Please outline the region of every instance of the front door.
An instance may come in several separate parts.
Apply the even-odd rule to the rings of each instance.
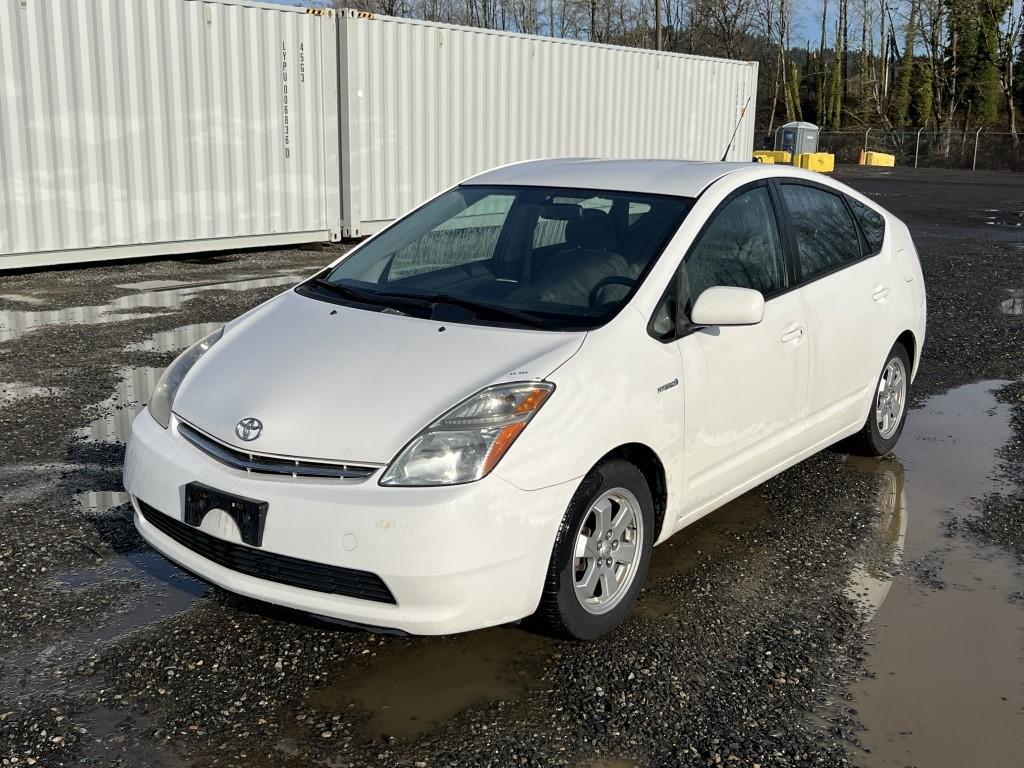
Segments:
[[[702,328],[691,331],[676,341],[681,355],[684,406],[684,517],[693,518],[716,507],[775,473],[799,451],[807,398],[808,364],[807,332],[801,296],[790,285],[777,211],[767,185],[759,184],[738,190],[716,210],[684,261],[691,305],[704,289],[714,286],[733,286],[759,290],[766,300],[764,321],[752,326]]]

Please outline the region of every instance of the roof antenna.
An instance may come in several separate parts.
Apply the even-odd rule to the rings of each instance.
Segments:
[[[725,162],[728,154],[732,147],[739,127],[744,117],[751,98],[749,95],[744,105],[729,142],[721,159],[721,162]]]

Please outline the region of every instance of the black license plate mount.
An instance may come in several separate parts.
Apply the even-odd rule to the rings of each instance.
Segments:
[[[261,547],[269,503],[224,492],[197,482],[190,482],[185,487],[184,523],[198,528],[209,511],[219,509],[232,518],[238,527],[243,543],[256,547]]]

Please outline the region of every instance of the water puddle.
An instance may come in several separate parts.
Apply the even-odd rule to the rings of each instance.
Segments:
[[[57,387],[42,387],[20,382],[0,383],[0,409],[17,401],[33,397],[52,397],[60,394],[63,390]]]
[[[328,715],[349,713],[355,708],[368,714],[367,730],[375,736],[412,737],[440,726],[464,710],[500,700],[517,700],[536,686],[540,663],[557,643],[516,628],[501,627],[472,632],[463,635],[414,641],[396,640],[383,644],[366,666],[349,664],[327,688],[311,692],[306,703]]]
[[[91,516],[104,516],[114,511],[129,501],[129,495],[122,491],[90,491],[76,494],[75,498],[83,512]]]
[[[675,577],[686,575],[711,553],[716,553],[733,540],[736,533],[753,527],[760,523],[768,513],[765,501],[755,490],[742,496],[675,534],[668,540],[654,548],[645,585],[639,596],[634,612],[643,618],[660,619],[670,615],[678,606],[678,601],[672,597],[671,583]]]
[[[40,305],[45,303],[43,299],[27,295],[14,293],[10,293],[6,294],[0,294],[0,301],[6,301],[14,303],[20,303],[32,305]]]
[[[169,352],[184,349],[223,326],[223,323],[215,322],[188,325],[157,333],[149,339],[125,346],[125,352]]]
[[[131,424],[136,414],[145,406],[163,371],[163,368],[141,366],[121,368],[120,378],[113,394],[97,406],[104,415],[76,431],[75,437],[84,440],[107,443],[124,443],[130,431]]]
[[[105,443],[124,443],[130,431],[131,424],[137,414],[146,404],[164,369],[150,366],[123,367],[119,373],[119,381],[113,393],[98,406],[103,415],[76,432],[76,438]],[[128,346],[125,351],[169,352],[184,349],[220,327],[223,323],[202,323],[189,325],[157,333],[148,339]]]
[[[0,310],[0,343],[12,340],[34,329],[57,324],[96,324],[123,320],[131,317],[133,312],[152,310],[175,310],[204,291],[215,290],[248,291],[264,288],[292,285],[302,279],[302,274],[290,273],[277,276],[205,283],[196,283],[175,287],[147,290],[122,296],[106,304],[68,308],[57,310]]]
[[[883,514],[883,529],[903,556],[903,572],[890,580],[876,574],[876,602],[869,677],[854,687],[856,713],[866,729],[861,738],[867,750],[856,760],[868,768],[913,765],[958,768],[971,765],[1024,765],[1024,608],[1010,599],[1024,588],[1024,567],[1000,550],[975,544],[958,533],[951,520],[976,515],[973,500],[1007,488],[1005,482],[993,474],[999,463],[997,453],[1011,436],[1009,407],[996,401],[993,392],[1001,382],[982,382],[961,387],[931,400],[911,413],[894,460],[854,465],[855,471],[876,471],[892,490]]]
[[[877,475],[878,495],[876,505],[879,517],[875,535],[867,537],[855,557],[855,563],[846,592],[849,597],[860,604],[869,618],[873,617],[885,601],[891,588],[895,573],[900,569],[907,530],[905,482],[903,465],[891,459],[878,460],[855,457],[848,457],[847,464],[852,471]]]
[[[979,219],[984,225],[989,226],[1016,228],[1024,227],[1024,208],[1018,209],[984,209],[980,214]]]
[[[1005,297],[1000,303],[1000,311],[1005,314],[1012,315],[1024,315],[1024,289],[1005,289]]]
[[[125,609],[104,618],[83,618],[80,630],[73,635],[44,647],[0,656],[0,695],[5,691],[46,691],[57,682],[64,687],[68,685],[67,676],[98,648],[111,641],[185,611],[211,589],[154,552],[143,551],[113,558],[95,567],[63,571],[51,577],[45,586],[54,591],[104,589],[115,583],[135,584],[139,588],[131,597]]]

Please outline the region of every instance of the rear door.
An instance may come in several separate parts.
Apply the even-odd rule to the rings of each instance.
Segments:
[[[828,442],[864,422],[883,358],[893,341],[890,330],[893,326],[893,278],[875,247],[864,239],[847,198],[837,190],[807,181],[778,181],[777,188],[786,213],[796,275],[806,314],[810,360],[807,422],[809,443]]]

